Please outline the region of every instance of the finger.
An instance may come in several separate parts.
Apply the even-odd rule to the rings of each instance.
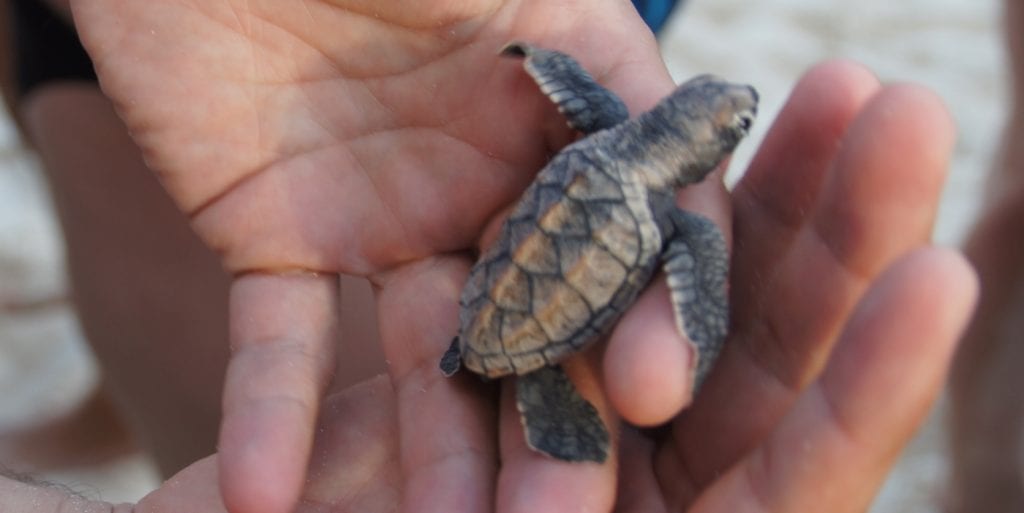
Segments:
[[[677,328],[665,276],[659,274],[621,319],[610,336],[604,359],[604,367],[607,395],[616,412],[634,425],[649,426],[662,423],[686,406],[691,395],[692,379],[690,374],[696,355],[690,350],[691,344],[684,339]]]
[[[757,296],[744,298],[746,284],[733,281],[736,309],[731,334],[719,364],[683,422],[674,424],[680,452],[689,462],[698,488],[735,462],[766,433],[789,408],[804,385],[818,373],[843,323],[870,280],[893,260],[928,239],[953,142],[953,125],[939,99],[929,92],[915,86],[894,86],[883,89],[868,102],[843,139],[815,210],[781,258],[764,267],[754,257],[741,256],[743,241],[737,238],[735,266],[754,268],[741,274],[750,280],[765,280]],[[719,433],[712,441],[703,436],[707,432]]]
[[[395,394],[388,377],[382,374],[349,387],[325,398],[309,470],[309,475],[302,498],[303,503],[312,506],[309,511],[325,511],[329,505],[330,511],[351,511],[363,513],[384,513],[397,511],[401,495],[401,474],[399,466],[398,428]]]
[[[624,425],[620,437],[620,468],[618,474],[618,489],[614,511],[618,513],[667,513],[666,505],[664,501],[654,468],[651,463],[656,445],[655,440],[641,433],[638,429]]]
[[[225,382],[223,419],[219,444],[221,485],[226,506],[234,513],[283,513],[291,510],[299,496],[304,480],[320,398],[328,383],[335,364],[334,347],[337,342],[338,276],[303,274],[281,275],[249,274],[236,279],[232,286],[230,302],[230,336],[233,348]]]
[[[692,370],[696,364],[695,346],[677,326],[665,274],[659,272],[612,331],[603,362],[608,396],[617,413],[634,425],[649,426],[665,423],[688,404],[691,398],[694,381]],[[726,241],[727,245],[731,244],[731,213],[728,200],[729,196],[722,180],[728,164],[724,163],[701,183],[681,190],[677,196],[678,204],[688,211],[697,213],[713,221]]]
[[[500,429],[502,465],[498,481],[497,500],[497,512],[502,513],[561,513],[567,511],[608,511],[613,506],[617,464],[616,431],[607,403],[603,400],[595,363],[600,355],[588,354],[584,357],[571,359],[562,364],[579,392],[600,412],[605,426],[609,427],[612,443],[608,460],[602,463],[561,461],[534,451],[526,443],[523,426],[516,405],[516,388],[511,380],[505,380],[502,392],[502,411]]]
[[[417,512],[487,511],[493,508],[495,475],[497,466],[495,401],[482,381],[465,372],[452,378],[445,378],[439,367],[439,361],[457,332],[458,300],[468,269],[468,261],[453,257],[438,257],[413,263],[374,280],[377,287],[379,319],[392,320],[381,324],[380,335],[398,403],[399,434],[404,482],[402,510],[409,511],[415,506]]]
[[[839,344],[819,382],[806,390],[792,411],[759,448],[715,483],[690,510],[698,513],[737,511],[865,511],[890,467],[925,416],[942,385],[957,340],[965,325],[977,295],[977,283],[972,271],[960,255],[948,251],[930,249],[917,251],[892,267],[867,294],[841,336]],[[828,476],[828,486],[822,486],[822,476]]]
[[[954,140],[954,126],[939,97],[919,86],[898,85],[887,87],[868,102],[862,115],[853,123],[811,220],[774,268],[775,276],[769,279],[772,301],[763,303],[763,307],[743,310],[737,315],[735,331],[753,343],[740,345],[740,349],[746,349],[782,383],[797,386],[818,371],[827,346],[814,345],[820,340],[833,340],[847,313],[870,280],[897,257],[929,239]],[[793,318],[809,320],[800,324],[784,322]],[[808,279],[816,286],[806,287]]]
[[[682,191],[680,197],[686,208],[703,214],[715,221],[729,240],[735,235],[743,246],[736,252],[735,260],[754,259],[760,263],[758,267],[734,265],[730,279],[734,292],[742,288],[745,292],[732,294],[741,304],[730,306],[734,310],[743,308],[742,300],[756,291],[764,261],[776,259],[802,225],[806,214],[811,211],[840,139],[859,110],[878,87],[877,80],[865,69],[852,63],[837,61],[815,67],[799,82],[778,119],[773,125],[747,173],[734,192],[735,223],[730,216],[726,193],[719,176]],[[632,309],[612,334],[605,362],[609,396],[617,411],[626,419],[638,425],[652,425],[665,422],[689,403],[692,394],[690,370],[694,356],[674,325],[666,287],[660,277],[638,302],[650,307]]]
[[[831,169],[831,164],[851,124],[867,102],[880,88],[878,81],[866,68],[848,61],[830,61],[812,68],[798,82],[784,108],[766,136],[744,176],[733,191],[734,224],[735,236],[742,245],[736,255],[738,261],[733,274],[733,288],[744,292],[733,295],[740,299],[756,296],[756,286],[765,284],[752,273],[771,266],[792,242],[817,203],[822,185]],[[758,265],[738,265],[749,261]]]
[[[603,363],[608,397],[618,414],[635,425],[650,426],[661,424],[673,417],[691,401],[694,382],[693,371],[697,356],[693,350],[695,346],[677,326],[665,274],[660,272],[615,327],[610,336]],[[724,164],[697,186],[684,188],[677,196],[679,205],[688,211],[700,214],[715,223],[726,242],[727,246],[731,244],[731,213],[728,200],[729,196],[722,180],[728,164]]]

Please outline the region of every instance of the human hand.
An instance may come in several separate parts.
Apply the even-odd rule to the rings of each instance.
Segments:
[[[952,124],[940,101],[923,88],[905,85],[881,86],[869,72],[850,63],[832,62],[816,67],[799,83],[748,171],[733,193],[732,329],[720,361],[691,407],[653,438],[624,429],[617,511],[719,511],[865,511],[896,457],[917,428],[942,385],[953,349],[970,313],[977,292],[975,278],[961,255],[927,246],[954,138]],[[667,310],[659,317],[625,319],[616,330],[604,365],[609,384],[640,386],[610,378],[627,374],[615,367],[642,363],[615,361],[615,337],[630,337],[643,330],[645,344],[656,344],[652,326],[665,325],[661,339],[675,342]],[[629,404],[621,399],[615,405],[630,419]]]
[[[297,513],[312,513],[328,511],[357,511],[367,513],[390,513],[396,510],[400,497],[401,476],[398,458],[398,444],[395,395],[386,377],[378,376],[355,385],[325,398],[314,444],[314,455],[299,503],[293,511]],[[153,513],[170,511],[196,513],[227,513],[219,491],[217,454],[196,462],[178,473],[135,504],[112,504],[90,501],[82,497],[72,496],[63,488],[24,484],[0,477],[0,510],[13,513],[44,513],[50,511],[68,511],[120,513]]]
[[[401,473],[399,464],[397,411],[394,392],[386,377],[380,376],[355,385],[324,399],[311,461],[302,493],[294,512],[355,511],[370,513],[390,513],[397,510],[401,494]],[[132,511],[136,513],[175,511],[202,513],[227,513],[218,486],[218,454],[187,467],[140,501]]]
[[[350,2],[321,0],[301,3],[85,0],[73,2],[77,25],[103,84],[148,160],[203,239],[222,254],[225,265],[235,276],[230,303],[233,353],[226,383],[219,463],[224,498],[232,512],[254,513],[287,511],[301,490],[320,398],[336,359],[337,272],[369,276],[377,287],[382,339],[398,395],[406,501],[447,511],[491,508],[497,492],[493,484],[498,463],[492,402],[475,387],[460,387],[440,378],[436,363],[456,330],[457,296],[471,261],[465,250],[473,248],[551,154],[574,136],[518,64],[496,57],[503,44],[514,38],[572,53],[605,84],[619,93],[634,112],[645,110],[672,88],[652,38],[627,2],[516,2]],[[595,476],[614,477],[610,466],[580,480],[587,489]]]
[[[486,226],[495,227],[497,211],[513,199],[548,155],[572,136],[516,66],[502,66],[493,52],[511,38],[571,52],[636,111],[645,109],[671,88],[649,38],[635,42],[644,29],[631,13],[597,8],[574,14],[565,5],[462,5],[464,12],[445,10],[439,2],[355,14],[360,6],[308,3],[309,14],[268,6],[219,5],[194,7],[170,0],[146,3],[106,0],[77,3],[77,20],[104,83],[152,164],[206,241],[223,253],[227,267],[239,275],[232,292],[233,358],[226,392],[221,464],[225,499],[237,511],[280,511],[289,507],[300,487],[317,402],[331,369],[337,292],[332,272],[368,274],[378,287],[381,316],[404,321],[382,326],[382,337],[398,392],[407,501],[444,509],[487,509],[496,500],[504,511],[583,500],[597,507],[611,502],[615,467],[572,467],[538,458],[522,446],[514,413],[504,417],[501,455],[502,471],[497,489],[491,484],[498,462],[492,433],[494,416],[485,397],[440,381],[435,362],[454,332],[455,302],[469,261],[452,253],[473,246]],[[628,419],[645,424],[668,418],[686,402],[685,353],[670,325],[656,286],[611,337],[603,379],[612,405]],[[920,230],[893,231],[891,222],[884,231],[902,241],[866,258],[879,266],[861,280],[830,292],[848,303],[828,305],[832,316],[812,324],[838,329],[858,294],[896,254],[925,240]],[[804,176],[803,209],[814,203],[817,183],[834,154],[831,148],[815,162],[819,175]],[[712,218],[725,220],[721,189],[710,195]],[[804,337],[821,357],[820,333]],[[876,240],[855,240],[852,247],[879,247]],[[642,387],[651,376],[658,376],[660,387]],[[668,365],[667,372],[651,372],[651,363]],[[733,451],[753,442],[740,436]],[[743,267],[738,267],[732,283],[741,283]]]

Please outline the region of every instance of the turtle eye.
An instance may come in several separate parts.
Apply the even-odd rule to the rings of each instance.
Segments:
[[[734,114],[733,125],[745,134],[749,132],[754,120],[754,116],[748,112],[742,112]]]

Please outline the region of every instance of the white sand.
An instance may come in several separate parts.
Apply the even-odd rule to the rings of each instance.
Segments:
[[[1000,31],[997,22],[1001,3],[990,0],[871,0],[855,2],[800,0],[692,0],[681,16],[676,17],[663,43],[669,67],[678,81],[699,72],[714,72],[734,80],[752,83],[761,91],[763,109],[754,136],[761,137],[800,75],[813,64],[831,58],[853,59],[867,65],[886,82],[914,82],[928,86],[945,99],[958,126],[959,137],[946,196],[935,236],[940,243],[955,244],[968,228],[980,198],[979,192],[1004,119],[1005,85]],[[742,169],[756,144],[744,143],[732,171]]]
[[[755,138],[760,138],[800,74],[814,63],[832,57],[855,59],[872,67],[885,81],[912,81],[930,86],[946,100],[961,132],[935,238],[942,244],[956,244],[977,212],[982,181],[989,165],[1003,119],[1005,90],[998,25],[999,4],[991,0],[863,0],[859,2],[831,2],[808,0],[692,0],[662,39],[670,68],[679,81],[699,72],[712,72],[757,85],[763,101]],[[9,124],[0,123],[0,430],[39,422],[72,408],[96,383],[97,377],[65,305],[58,303],[39,309],[7,311],[2,305],[47,301],[65,296],[60,241],[41,180],[32,171],[34,163],[23,153]],[[941,425],[933,419],[907,453],[877,502],[874,513],[938,511],[934,507],[945,466]],[[134,501],[157,483],[144,458],[135,457],[99,468],[61,470],[50,477],[112,501]],[[747,142],[735,161],[731,180],[744,166],[756,144]]]

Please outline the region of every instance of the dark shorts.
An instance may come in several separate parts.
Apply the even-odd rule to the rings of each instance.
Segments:
[[[13,38],[14,48],[13,58],[16,92],[21,97],[38,87],[52,81],[80,81],[93,82],[97,80],[92,62],[81,45],[74,28],[40,0],[12,0],[10,4],[11,33]]]

